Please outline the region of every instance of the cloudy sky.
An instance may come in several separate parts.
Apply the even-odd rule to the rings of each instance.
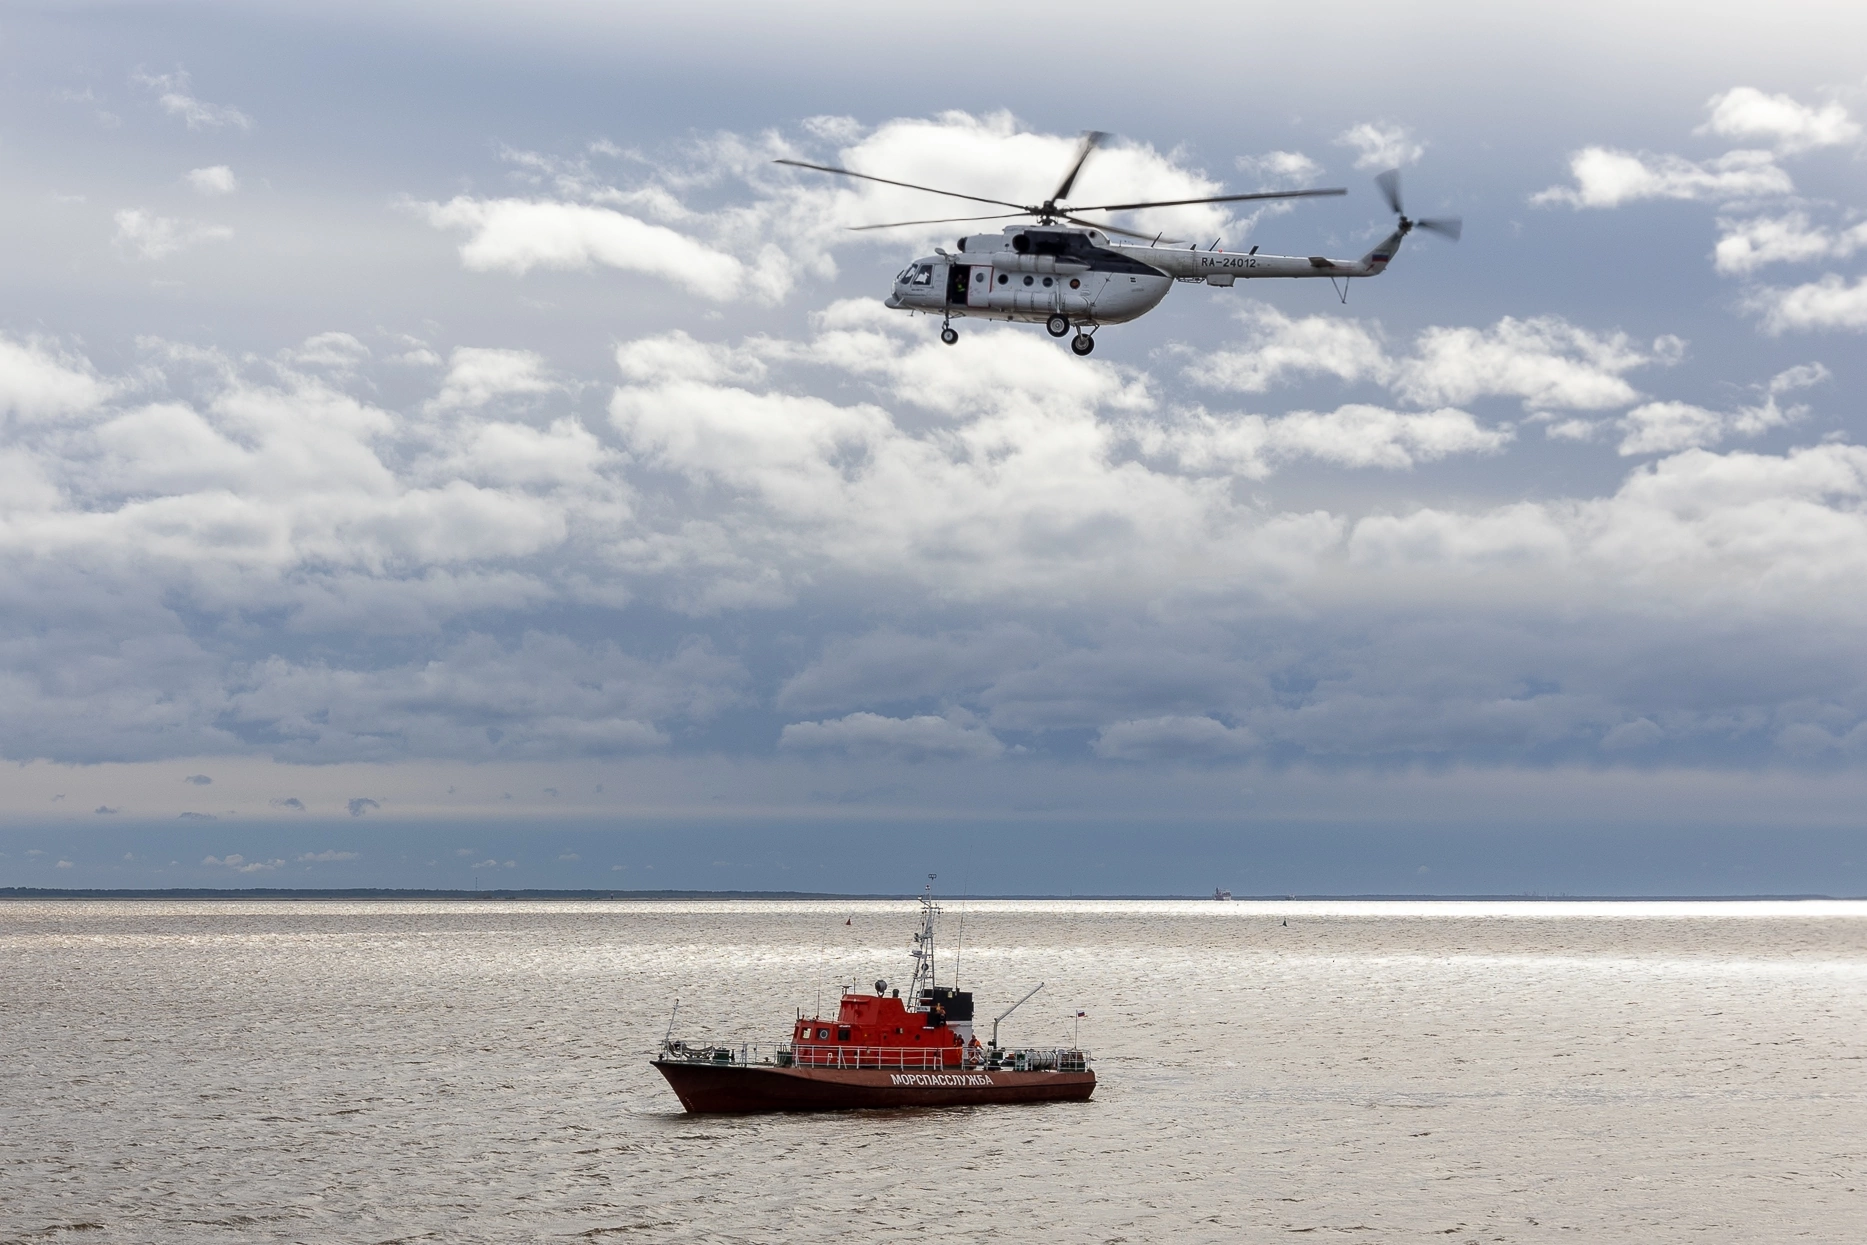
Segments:
[[[0,27],[0,718],[0,885],[495,885],[906,890],[930,868],[970,891],[1867,892],[1867,178],[1867,9],[1791,2],[1759,26],[1749,5],[1584,3],[1528,14],[1469,4],[1280,6],[1084,4],[1009,17],[1001,4],[280,3],[10,4]],[[1092,361],[1030,327],[963,324],[960,344],[881,304],[896,271],[958,230],[849,231],[851,224],[942,214],[943,201],[777,167],[786,156],[1027,202],[1047,195],[1084,127],[1119,136],[1077,183],[1078,201],[1340,184],[1348,196],[1242,213],[1203,207],[1124,216],[1124,224],[1277,253],[1359,255],[1392,226],[1370,178],[1399,165],[1413,212],[1465,218],[1461,244],[1419,236],[1343,306],[1325,282],[1182,285],[1146,320],[1105,330]]]

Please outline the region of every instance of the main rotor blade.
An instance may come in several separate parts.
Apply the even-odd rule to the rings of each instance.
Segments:
[[[1024,210],[1024,205],[888,179],[860,173],[835,166],[826,166],[788,159],[776,159],[774,163],[840,175],[982,203]]]
[[[896,222],[846,227],[852,231],[864,231],[923,225],[999,220],[1024,216],[1030,213],[1019,212],[960,218],[944,218]]]
[[[1054,203],[1066,197],[1089,156],[1109,135],[1104,132],[1091,130],[1084,132],[1079,143],[1074,161],[1061,183],[1048,201]]]
[[[1374,179],[1392,211],[1397,215],[1404,215],[1399,183],[1399,170],[1395,168],[1378,174]]]
[[[1275,192],[1262,192],[1165,201],[1155,201],[1115,204],[1072,206],[1071,211],[1103,210],[1107,211],[1140,209],[1156,207],[1276,199],[1335,196],[1345,195],[1347,190],[1339,188]]]
[[[1413,222],[1417,228],[1440,234],[1454,241],[1458,241],[1462,234],[1462,218],[1426,218]]]
[[[1179,240],[1159,238],[1158,235],[1151,235],[1084,219],[1073,215],[1062,214],[1061,218],[1071,223],[1095,229],[1103,232],[1151,242],[1158,241],[1176,246]]]

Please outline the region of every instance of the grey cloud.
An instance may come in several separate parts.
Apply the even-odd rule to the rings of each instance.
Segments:
[[[356,669],[298,666],[274,659],[252,670],[247,686],[228,697],[221,728],[267,746],[275,755],[308,759],[442,755],[510,758],[625,754],[664,747],[668,739],[654,720],[706,721],[740,699],[738,664],[692,642],[658,663],[629,658],[610,644],[585,646],[563,637],[529,631],[513,643],[473,635],[432,654],[421,668]]]
[[[1277,289],[1234,321],[1197,289],[1085,362],[1033,333],[972,324],[953,350],[873,302],[817,292],[873,291],[872,259],[951,237],[851,235],[842,227],[920,208],[770,167],[770,156],[799,152],[907,174],[948,153],[988,193],[1013,193],[1071,141],[997,116],[819,122],[790,136],[678,139],[618,163],[515,153],[460,200],[450,184],[389,226],[467,248],[383,279],[436,294],[377,334],[355,309],[311,321],[327,331],[283,349],[259,325],[224,353],[162,342],[108,376],[60,340],[1,338],[0,609],[28,622],[0,638],[0,752],[72,762],[247,754],[307,763],[767,754],[814,768],[918,758],[1017,771],[1022,748],[1112,770],[1178,761],[1342,764],[1855,764],[1861,744],[1861,460],[1845,442],[1786,452],[1709,452],[1789,427],[1794,405],[1724,372],[1715,315],[1566,289],[1553,271],[1467,325],[1440,313],[1476,285],[1427,301],[1382,285],[1381,321]],[[1575,190],[1607,203],[1787,186],[1774,157],[1594,164]],[[1751,294],[1753,311],[1781,330],[1858,327],[1851,273]],[[174,173],[213,156],[165,157],[158,186],[106,202],[146,204],[129,255],[189,238]],[[1200,189],[1214,182],[1185,156],[1127,144],[1104,166],[1109,187]],[[1501,400],[1532,413],[1595,412],[1592,443],[1520,439],[1477,404]],[[438,327],[436,301],[468,288],[537,298],[523,315],[476,306]],[[1743,227],[1747,254],[1782,263],[1812,246],[1797,230]],[[1606,258],[1678,256],[1647,228]],[[1825,261],[1853,256],[1840,225],[1811,224]],[[1783,150],[1827,124],[1817,110],[1777,132]],[[570,343],[621,340],[610,372]],[[105,360],[111,327],[71,328]],[[1615,443],[1658,457],[1628,474]],[[1213,392],[1252,395],[1244,409],[1218,409]],[[115,264],[139,286],[163,269]],[[1327,143],[1328,130],[1266,142]],[[1253,170],[1295,177],[1295,159]]]
[[[888,628],[828,642],[819,656],[777,688],[775,703],[779,710],[808,712],[844,708],[852,704],[890,705],[949,695],[975,695],[1007,671],[1042,658],[1055,642],[1029,628],[1012,624],[972,632],[918,635]]]
[[[1502,609],[1603,609],[1657,574],[1679,579],[1676,606],[1714,619],[1764,565],[1788,600],[1839,608],[1863,477],[1858,451],[1835,444],[1784,456],[1672,456],[1597,499],[1347,516],[1269,511],[1223,483],[1263,477],[1268,451],[1228,449],[1237,437],[1310,437],[1310,462],[1501,452],[1507,441],[1469,418],[1365,408],[1253,421],[1166,407],[1143,374],[1083,367],[1033,339],[1004,336],[984,364],[903,337],[868,304],[827,312],[812,338],[711,344],[671,335],[625,345],[611,442],[569,422],[560,436],[463,407],[445,430],[349,396],[330,381],[249,382],[222,368],[200,402],[121,402],[110,384],[77,385],[53,436],[34,423],[12,429],[47,489],[26,513],[63,549],[56,564],[11,553],[0,589],[53,624],[0,646],[11,687],[0,728],[12,753],[84,759],[246,751],[293,761],[564,758],[754,745],[727,715],[773,711],[783,754],[987,760],[1026,744],[1130,761],[1180,756],[1556,758],[1589,753],[1621,724],[1647,718],[1664,732],[1652,755],[1717,753],[1716,720],[1773,756],[1814,726],[1842,740],[1859,720],[1844,697],[1818,722],[1783,719],[1758,691],[1690,710],[1628,692],[1566,687],[1594,659],[1570,652],[1543,689],[1522,664],[1544,639],[1521,632],[1480,687],[1385,682],[1469,641],[1458,629],[1395,631],[1391,610],[1432,584],[1479,630]],[[1514,362],[1458,384],[1548,399],[1575,367],[1595,369],[1568,400],[1581,404],[1629,368],[1671,361],[1677,350],[1555,322],[1506,321],[1472,334],[1462,358],[1498,351]],[[853,587],[901,617],[937,606],[952,622],[927,632],[899,625],[792,636],[781,659],[737,655],[762,617],[798,619]],[[471,470],[500,507],[540,507],[564,535],[532,546],[458,520],[407,522],[399,497],[447,491]],[[641,600],[669,612],[639,656],[610,639],[554,631],[583,610],[606,632]],[[1775,398],[1820,375],[1791,369],[1728,419],[1731,433],[1754,434],[1793,417]],[[797,377],[828,372],[855,389],[838,402],[789,393]],[[1789,513],[1805,517],[1773,524],[1747,519],[1747,544],[1728,539],[1727,515]],[[281,620],[270,634],[221,628],[213,620],[261,613]],[[84,381],[86,368],[40,349],[28,359]],[[370,355],[326,334],[317,348],[368,367]],[[1812,522],[1838,533],[1818,549],[1801,537]],[[58,517],[70,510],[95,517],[93,537]],[[1673,618],[1668,633],[1685,649],[1696,632]],[[1616,624],[1629,643],[1647,634],[1639,619]],[[1380,655],[1329,675],[1348,652]],[[149,494],[168,510],[152,527]],[[471,448],[497,430],[502,448]]]
[[[213,781],[211,777],[203,774],[198,774],[185,777],[183,781],[188,784],[200,786],[211,785]]]
[[[858,758],[915,761],[942,760],[989,760],[1002,754],[1005,746],[986,729],[931,715],[920,715],[909,718],[893,718],[860,711],[835,720],[793,723],[785,726],[780,738],[780,748],[798,752],[841,752]]]
[[[348,800],[347,805],[350,815],[354,818],[363,816],[366,811],[381,809],[381,804],[376,800],[364,797],[356,797]]]
[[[1255,734],[1246,728],[1229,727],[1209,716],[1171,716],[1114,723],[1101,729],[1092,748],[1096,755],[1106,759],[1144,761],[1212,761],[1239,760],[1249,755],[1260,742]]]
[[[298,347],[282,352],[280,357],[290,367],[302,369],[321,369],[330,371],[340,377],[346,377],[371,358],[372,352],[363,342],[349,332],[329,331],[309,337]]]

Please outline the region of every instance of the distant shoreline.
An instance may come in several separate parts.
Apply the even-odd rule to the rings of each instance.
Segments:
[[[142,889],[0,887],[0,900],[148,899],[153,900],[594,900],[911,900],[918,895],[737,890],[498,889],[494,890],[394,888],[190,888]],[[1222,904],[1228,902],[1455,902],[1596,903],[1680,902],[1841,901],[1867,897],[1818,894],[1668,895],[1517,894],[1366,894],[1238,895],[1227,901],[1203,894],[1039,894],[941,895],[942,900],[1195,900]]]

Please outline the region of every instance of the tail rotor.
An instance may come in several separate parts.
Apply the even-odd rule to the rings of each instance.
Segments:
[[[1404,236],[1416,228],[1438,234],[1456,242],[1462,236],[1462,219],[1455,217],[1410,219],[1405,213],[1400,187],[1399,169],[1391,169],[1376,176],[1375,181],[1390,209],[1398,218],[1398,230]]]

